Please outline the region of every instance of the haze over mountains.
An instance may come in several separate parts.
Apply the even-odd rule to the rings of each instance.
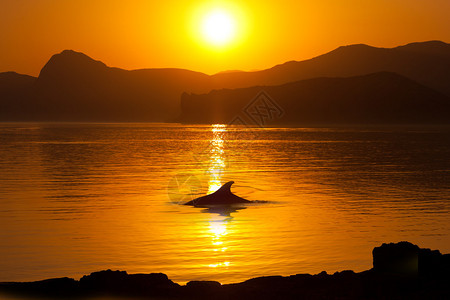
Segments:
[[[230,122],[231,115],[235,115],[263,89],[282,106],[286,113],[278,124],[361,123],[450,123],[450,45],[439,41],[410,44],[390,49],[358,45],[345,46],[309,60],[285,63],[266,70],[251,72],[228,71],[209,76],[205,74],[181,69],[146,69],[129,71],[117,68],[112,68],[81,53],[67,50],[53,56],[43,68],[37,78],[12,72],[0,73],[0,121],[82,121],[119,122],[123,121],[144,122],[182,121],[191,123]]]

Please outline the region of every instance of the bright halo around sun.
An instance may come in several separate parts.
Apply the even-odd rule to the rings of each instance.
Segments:
[[[236,33],[236,21],[230,12],[223,9],[216,9],[209,12],[204,16],[201,27],[202,29],[202,34],[205,41],[215,46],[223,46],[228,44],[234,40]]]
[[[230,50],[236,47],[246,40],[248,29],[248,18],[245,5],[241,3],[219,0],[214,1],[209,1],[195,6],[192,11],[191,18],[191,35],[201,48],[205,50],[211,50],[222,53]]]

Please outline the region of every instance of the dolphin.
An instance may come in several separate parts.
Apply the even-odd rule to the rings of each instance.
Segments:
[[[199,206],[218,205],[229,205],[247,203],[252,203],[252,201],[247,200],[233,194],[230,189],[234,181],[230,181],[225,183],[222,187],[215,192],[211,194],[197,198],[184,204],[185,205]]]

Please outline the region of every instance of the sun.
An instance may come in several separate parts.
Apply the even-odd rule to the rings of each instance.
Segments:
[[[190,37],[204,54],[211,55],[223,58],[226,53],[232,53],[244,45],[248,40],[251,20],[251,16],[245,3],[239,3],[230,1],[218,0],[209,0],[199,4],[193,4],[189,14],[185,15],[189,18],[187,21],[190,26],[186,26],[186,31]]]
[[[236,34],[236,21],[231,13],[223,9],[215,9],[205,14],[203,18],[201,27],[203,39],[207,42],[215,46],[223,46],[228,44],[233,41]]]

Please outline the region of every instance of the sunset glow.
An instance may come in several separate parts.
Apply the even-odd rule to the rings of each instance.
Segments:
[[[450,40],[449,0],[438,0],[430,2],[393,0],[387,2],[350,0],[344,4],[340,1],[257,1],[251,0],[243,2],[218,0],[210,1],[192,1],[182,0],[161,2],[133,0],[126,3],[119,1],[84,1],[82,6],[75,0],[61,1],[40,0],[36,1],[21,1],[5,0],[0,6],[0,26],[9,30],[3,30],[0,36],[4,46],[0,48],[0,71],[13,71],[37,76],[40,70],[52,55],[66,49],[76,50],[102,61],[110,66],[128,69],[174,67],[193,70],[210,74],[232,69],[245,70],[264,69],[287,61],[308,59],[347,44],[362,43],[380,47],[391,47],[411,42],[437,39]],[[217,40],[206,38],[204,25],[207,19],[217,11],[227,16],[228,21],[217,22],[221,38]],[[5,45],[16,45],[21,51]],[[218,23],[230,24],[224,27]]]

